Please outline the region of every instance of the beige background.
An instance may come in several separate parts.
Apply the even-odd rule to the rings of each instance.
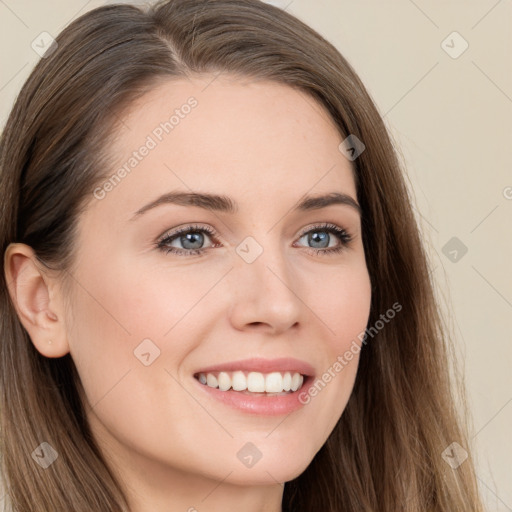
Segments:
[[[512,2],[504,0],[447,1],[405,0],[360,0],[356,2],[345,0],[277,0],[271,2],[298,16],[335,44],[355,68],[367,86],[403,154],[417,204],[417,211],[431,256],[431,265],[438,284],[439,296],[447,312],[465,368],[468,392],[474,420],[471,455],[476,458],[479,483],[489,511],[512,511],[512,434],[512,341],[508,322],[512,317],[511,229],[512,209]],[[104,3],[98,0],[49,0],[42,2],[23,0],[0,0],[0,125],[4,123],[16,95],[39,57],[30,46],[43,30],[55,36],[68,22],[88,10]],[[446,245],[453,236],[469,250],[463,256],[456,246]],[[443,48],[454,54],[464,47],[464,40],[470,45],[458,58],[452,58]],[[442,43],[454,30],[462,36],[450,36],[442,47]]]

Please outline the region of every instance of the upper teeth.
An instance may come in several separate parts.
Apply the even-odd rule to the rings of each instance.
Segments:
[[[294,372],[295,373],[286,372],[283,374],[276,372],[265,374],[258,372],[250,372],[246,375],[243,371],[236,371],[234,372],[219,372],[218,374],[208,373],[199,373],[198,378],[201,383],[213,388],[218,388],[222,391],[226,391],[232,388],[236,391],[240,391],[278,393],[282,392],[295,391],[301,387],[303,383],[303,377],[300,373]]]

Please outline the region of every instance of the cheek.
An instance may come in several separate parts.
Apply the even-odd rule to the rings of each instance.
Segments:
[[[325,337],[326,349],[332,359],[349,347],[354,339],[360,344],[358,337],[365,330],[369,317],[371,302],[371,285],[369,276],[364,262],[356,265],[341,267],[335,271],[331,268],[323,274],[317,270],[313,281],[308,282],[308,289],[304,293],[308,304],[315,315],[320,320],[319,324],[325,327]]]
[[[201,325],[198,321],[199,314],[206,325],[210,318],[220,314],[205,296],[226,270],[220,269],[208,272],[199,271],[191,265],[181,270],[163,265],[137,266],[137,261],[125,262],[119,257],[114,265],[111,258],[93,266],[82,265],[75,277],[77,283],[69,326],[70,352],[79,372],[90,403],[98,400],[131,369],[145,368],[144,362],[151,361],[151,369],[176,367],[202,339]],[[209,312],[204,307],[211,307]]]
[[[318,349],[324,355],[322,370],[310,387],[300,396],[301,402],[316,410],[314,416],[318,418],[318,425],[324,429],[323,437],[328,437],[343,412],[351,394],[357,372],[362,342],[369,318],[371,303],[371,285],[369,276],[365,265],[354,266],[322,276],[326,285],[313,287],[307,291],[308,304],[320,320],[317,326],[323,326],[324,336],[318,335],[322,342]]]

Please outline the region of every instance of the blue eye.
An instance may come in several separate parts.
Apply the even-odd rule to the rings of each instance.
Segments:
[[[181,228],[175,231],[164,235],[157,243],[157,248],[167,254],[171,253],[182,256],[201,255],[208,249],[218,246],[220,244],[214,244],[209,247],[202,247],[205,242],[205,238],[215,237],[216,233],[212,228],[203,226],[193,225],[189,225]],[[307,242],[314,245],[311,247],[305,247],[316,254],[322,254],[322,255],[339,253],[349,245],[352,240],[352,236],[346,230],[335,225],[329,223],[315,226],[304,232],[298,239],[307,238]],[[331,246],[331,241],[337,238],[339,242],[336,246]],[[174,243],[179,243],[183,247],[176,247]]]
[[[307,238],[307,242],[315,245],[309,248],[315,250],[316,254],[323,253],[323,254],[328,253],[328,254],[337,253],[344,249],[352,240],[351,235],[344,229],[332,224],[325,224],[311,228],[300,237],[299,240],[305,237]],[[333,247],[329,245],[333,237],[333,233],[340,240],[340,244]]]
[[[206,250],[202,247],[206,234],[213,237],[215,234],[214,230],[208,227],[194,226],[186,226],[166,235],[158,243],[158,248],[164,251],[166,254],[173,253],[180,255],[188,255],[201,254]],[[169,245],[177,241],[182,244],[183,248],[176,247]]]

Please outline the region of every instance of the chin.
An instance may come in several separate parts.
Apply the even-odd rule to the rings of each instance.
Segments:
[[[251,467],[245,467],[241,464],[236,466],[236,468],[226,481],[236,485],[274,485],[278,483],[284,483],[294,479],[304,472],[312,460],[301,457],[292,457],[278,453],[280,454],[276,454],[275,460],[268,460],[264,462],[263,457]],[[221,477],[225,478],[225,472]]]

